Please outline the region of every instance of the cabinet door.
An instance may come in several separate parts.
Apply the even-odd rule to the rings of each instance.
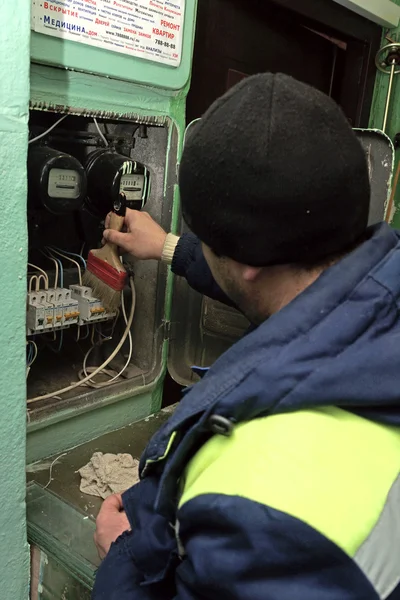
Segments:
[[[168,368],[173,379],[183,386],[197,381],[197,376],[192,371],[191,366],[208,367],[240,337],[244,334],[249,324],[243,315],[237,311],[218,302],[202,296],[191,289],[183,278],[175,277],[174,282],[171,316],[170,344]],[[374,130],[357,130],[356,133],[366,153],[371,181],[370,226],[386,218],[393,170],[394,150],[391,140],[384,133]],[[182,222],[182,231],[186,231],[186,227]]]

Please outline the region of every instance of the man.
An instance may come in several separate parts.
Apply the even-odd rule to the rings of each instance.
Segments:
[[[139,258],[172,261],[172,269],[201,292],[235,304],[255,326],[213,365],[201,382],[189,389],[170,421],[156,434],[141,459],[141,483],[124,494],[107,500],[98,518],[96,541],[105,558],[99,570],[93,594],[94,600],[295,600],[396,600],[400,598],[400,319],[400,235],[384,223],[367,229],[370,195],[368,171],[363,150],[338,107],[323,94],[284,75],[266,74],[246,79],[211,107],[187,140],[179,171],[183,215],[192,232],[178,239],[167,235],[148,215],[129,212],[126,221],[127,233],[105,232],[105,237]]]

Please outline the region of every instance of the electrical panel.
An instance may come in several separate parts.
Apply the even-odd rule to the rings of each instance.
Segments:
[[[138,210],[145,208],[167,229],[170,225],[170,210],[164,210],[165,194],[172,205],[172,187],[166,190],[168,148],[171,141],[171,131],[164,122],[149,118],[143,123],[127,119],[110,119],[97,115],[57,113],[31,109],[28,155],[28,218],[29,248],[26,313],[28,406],[33,419],[44,409],[56,410],[91,394],[94,402],[102,397],[100,390],[129,382],[133,388],[157,376],[156,370],[161,371],[162,333],[166,271],[162,266],[134,264],[131,257],[122,257],[130,278],[130,284],[123,290],[120,309],[111,312],[83,280],[89,251],[101,247],[105,219],[122,193],[125,197],[127,208]],[[176,168],[170,172],[176,177]]]

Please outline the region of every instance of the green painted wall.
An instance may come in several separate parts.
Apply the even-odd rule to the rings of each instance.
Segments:
[[[370,126],[374,128],[382,129],[383,120],[389,81],[389,76],[385,75],[377,70],[377,77],[374,96],[371,113]],[[392,98],[389,115],[387,131],[386,132],[393,140],[396,133],[400,132],[400,73],[395,78]],[[400,186],[399,184],[395,198],[395,203],[397,208],[392,225],[400,229]],[[400,25],[398,28],[391,30],[388,34],[393,41],[400,42]],[[400,158],[400,150],[396,150],[395,171]],[[384,37],[386,32],[384,33],[381,46],[391,43]],[[400,0],[392,0],[395,4],[400,5]]]
[[[0,10],[2,27],[0,39],[0,192],[1,236],[0,269],[1,276],[0,297],[1,314],[0,343],[1,368],[0,373],[0,401],[1,423],[0,448],[0,494],[1,516],[0,551],[0,595],[3,600],[20,600],[28,598],[29,572],[29,554],[26,539],[25,516],[25,425],[26,421],[25,350],[26,263],[27,259],[26,204],[26,168],[29,85],[29,31],[30,23],[26,0],[1,1]]]

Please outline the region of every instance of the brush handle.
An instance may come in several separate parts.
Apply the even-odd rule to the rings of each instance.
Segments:
[[[124,225],[125,218],[114,213],[112,213],[110,217],[109,228],[110,229],[120,232],[120,230],[121,232]]]
[[[109,229],[121,232],[124,225],[125,218],[114,213],[112,213],[110,217]],[[118,248],[116,244],[111,242],[107,242],[106,245],[114,256],[118,256]]]

